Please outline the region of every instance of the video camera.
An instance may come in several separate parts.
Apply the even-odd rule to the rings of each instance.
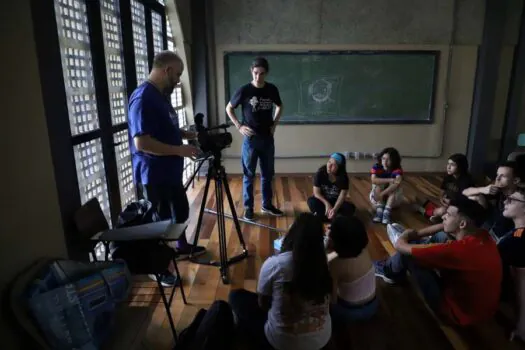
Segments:
[[[202,113],[198,113],[194,118],[195,122],[196,130],[198,134],[198,140],[200,147],[203,152],[209,152],[215,155],[218,155],[224,149],[230,146],[232,142],[232,134],[225,130],[231,126],[227,124],[221,124],[217,126],[209,128],[206,128],[203,124],[204,115]],[[210,131],[216,130],[220,130],[224,128],[224,132],[217,133],[211,134]]]

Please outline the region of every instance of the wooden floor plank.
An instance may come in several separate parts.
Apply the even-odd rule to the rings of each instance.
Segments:
[[[390,286],[379,280],[377,291],[380,307],[377,317],[370,321],[351,325],[342,339],[336,339],[341,349],[437,349],[505,349],[514,350],[525,349],[522,344],[507,342],[511,321],[500,322],[503,317],[498,317],[484,325],[469,329],[459,330],[443,324],[427,308],[418,292],[410,285]],[[200,308],[207,308],[215,299],[227,300],[230,290],[242,287],[255,292],[260,268],[265,259],[273,254],[273,240],[279,236],[275,231],[241,222],[241,231],[249,251],[249,257],[230,267],[231,285],[222,284],[218,267],[193,264],[186,261],[179,263],[189,304],[183,304],[178,292],[171,307],[178,332],[189,325]],[[255,179],[254,190],[256,221],[284,229],[288,228],[297,214],[308,210],[306,200],[312,193],[313,179],[311,175],[301,176],[276,176],[274,183],[274,204],[285,211],[286,215],[280,219],[260,213],[262,196],[259,177]],[[365,222],[370,242],[368,248],[373,259],[384,259],[395,252],[387,236],[384,225],[371,223],[371,206],[368,197],[371,186],[368,176],[359,175],[351,177],[349,199],[357,208],[356,215]],[[409,204],[417,198],[438,197],[440,192],[439,186],[443,176],[431,174],[422,176],[406,174],[402,185],[406,200],[404,205],[393,212],[393,219],[408,227],[419,228],[429,224],[426,219],[413,211]],[[164,308],[155,294],[154,282],[143,279],[135,283],[134,292],[150,294],[147,298],[137,299],[135,305],[152,308],[154,312],[147,333],[147,343],[150,348],[161,349],[171,349],[171,335]],[[218,257],[218,240],[217,219],[215,215],[205,214],[199,235],[199,244],[206,246],[210,256]],[[203,177],[189,191],[190,211],[189,234],[194,235],[196,228],[196,223],[204,193],[205,178]],[[229,176],[229,183],[237,214],[243,216],[242,176]],[[237,255],[241,249],[233,221],[227,218],[225,222],[228,256]],[[214,186],[212,182],[206,203],[207,208],[216,209]],[[225,213],[232,213],[228,203],[224,197]]]

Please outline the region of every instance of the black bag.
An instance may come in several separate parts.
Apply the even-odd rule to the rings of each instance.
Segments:
[[[184,330],[180,333],[178,341],[173,350],[200,350],[231,349],[234,337],[234,325],[232,309],[228,303],[221,300],[214,302],[208,310],[202,309],[198,312],[191,324]]]
[[[110,242],[110,251],[114,259],[119,258],[126,261],[131,271],[138,273],[143,270],[147,271],[158,270],[157,264],[165,265],[166,267],[174,253],[172,248],[169,248],[163,245],[159,246],[158,241],[134,241],[130,242]],[[144,199],[140,199],[127,205],[124,210],[120,213],[117,221],[116,228],[130,227],[159,221],[153,207],[152,203]]]
[[[129,227],[144,224],[151,223],[155,221],[154,212],[153,208],[152,203],[146,200],[142,199],[141,200],[128,204],[121,214],[119,215],[116,227],[118,228]]]

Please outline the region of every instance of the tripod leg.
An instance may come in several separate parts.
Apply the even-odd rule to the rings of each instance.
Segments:
[[[223,182],[230,208],[233,218],[237,233],[239,240],[244,251],[246,251],[246,245],[242,234],[240,225],[232,197],[227,178],[226,172],[223,170],[222,172]]]
[[[220,267],[221,276],[224,284],[229,284],[228,267],[227,246],[225,224],[224,210],[222,181],[219,175],[216,179],[216,192],[217,212],[220,213],[217,217],[218,232],[219,238]]]
[[[193,253],[194,247],[196,247],[199,239],[203,216],[207,198],[210,184],[211,180],[211,167],[208,172],[206,181],[205,188],[202,201],[195,233],[194,239],[191,251],[190,252],[190,258],[192,257]]]

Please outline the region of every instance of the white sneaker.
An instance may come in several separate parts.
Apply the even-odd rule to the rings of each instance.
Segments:
[[[401,225],[397,223],[387,224],[387,233],[390,240],[394,246],[396,242],[399,237],[405,230],[405,228]]]

